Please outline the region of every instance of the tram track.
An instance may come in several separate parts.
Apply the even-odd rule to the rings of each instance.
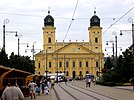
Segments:
[[[53,88],[54,90],[55,95],[57,100],[61,100],[55,88]]]
[[[116,99],[103,94],[88,90],[89,89],[80,88],[82,87],[75,86],[71,84],[67,85],[63,84],[58,84],[58,86],[57,84],[58,88],[62,89],[66,95],[67,93],[68,97],[69,95],[71,99],[72,97],[72,100],[81,100],[80,97],[82,98],[83,96],[83,99],[88,100],[118,100]],[[60,96],[61,94],[56,91],[58,90],[54,89],[57,99],[58,100],[64,100],[65,98],[64,99],[60,98]]]
[[[115,98],[91,90],[93,90],[85,89],[86,88],[79,87],[72,84],[71,85],[67,85],[72,88],[78,90],[78,91],[84,92],[82,90],[79,90],[79,89],[82,89],[92,93],[91,92],[101,96],[100,95],[104,97],[109,98],[109,100],[119,100]],[[89,94],[87,94],[88,96]],[[101,100],[100,98],[99,100]],[[73,87],[72,87],[73,86]],[[79,89],[78,88],[79,88]]]

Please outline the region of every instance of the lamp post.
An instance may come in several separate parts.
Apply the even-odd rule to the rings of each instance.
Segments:
[[[5,19],[3,23],[3,48],[5,51],[5,24],[8,24],[9,23],[9,19]]]
[[[132,46],[133,52],[132,55],[133,53],[132,59],[133,57],[133,63],[134,61],[134,23],[133,18],[130,18],[128,19],[129,23],[132,23]]]
[[[23,45],[27,45],[27,49],[29,47],[28,43],[20,43],[20,39],[18,39],[18,55],[20,55],[20,44]]]
[[[34,46],[36,44],[36,40],[35,42],[34,40],[32,48],[33,58],[33,63],[34,61],[34,55],[35,51]]]
[[[41,52],[41,49],[35,49],[36,40],[35,42],[34,40],[32,47],[32,49],[26,49],[25,48],[25,52],[26,54],[28,50],[30,50],[32,52],[32,56],[33,64],[34,66],[34,58],[35,50],[40,50]]]
[[[126,31],[132,31],[132,50],[133,48],[132,53],[133,54],[132,57],[134,63],[134,22],[133,18],[130,17],[128,20],[128,22],[132,24],[132,30],[122,30],[120,31],[120,35],[123,35],[123,33],[121,32]]]
[[[47,80],[47,76],[48,68],[47,70],[48,66],[48,51],[46,49],[46,78]]]
[[[115,35],[115,41],[116,53],[116,60],[117,58],[117,34],[118,33],[114,32],[111,34]]]
[[[18,57],[20,54],[20,38],[24,36],[21,34],[19,34],[18,37]]]
[[[58,84],[58,50],[57,52],[56,56],[57,54],[56,60],[57,58],[56,68],[57,66],[57,79],[56,80]]]
[[[64,57],[64,77],[66,74],[66,65],[65,54]]]

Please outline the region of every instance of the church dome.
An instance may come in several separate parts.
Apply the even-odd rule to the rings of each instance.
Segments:
[[[50,11],[48,11],[48,15],[44,18],[44,26],[54,26],[54,18],[50,15]]]
[[[100,19],[96,14],[95,16],[96,12],[93,13],[95,14],[91,17],[90,21],[90,25],[91,27],[94,26],[100,26]]]

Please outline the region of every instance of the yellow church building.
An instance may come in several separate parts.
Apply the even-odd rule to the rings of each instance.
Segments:
[[[48,15],[44,18],[44,26],[42,27],[43,33],[43,50],[37,54],[35,56],[35,73],[37,74],[44,75],[44,74],[48,75],[48,73],[58,74],[59,73],[65,73],[63,74],[67,76],[66,77],[76,78],[77,77],[86,77],[84,76],[88,73],[95,75],[97,77],[98,77],[102,74],[101,73],[102,68],[104,68],[104,54],[102,48],[102,27],[100,27],[100,18],[97,16],[95,10],[93,15],[90,20],[90,25],[88,28],[89,41],[87,42],[81,41],[83,42],[70,42],[72,41],[67,42],[63,41],[64,42],[57,42],[57,40],[55,38],[56,32],[56,28],[54,25],[54,18],[50,15],[50,11],[48,11]]]

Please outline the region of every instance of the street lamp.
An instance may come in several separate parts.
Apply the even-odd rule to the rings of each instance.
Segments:
[[[27,49],[29,47],[28,43],[20,43],[19,41],[21,40],[18,40],[18,54],[20,55],[20,44],[23,45],[27,45]]]
[[[58,50],[56,54],[57,55],[56,60],[57,58],[56,68],[57,66],[57,79],[56,80],[58,84]]]
[[[64,77],[66,74],[66,65],[65,54],[64,57]]]
[[[46,78],[47,80],[47,76],[48,68],[47,70],[48,66],[48,51],[46,49]]]
[[[24,36],[21,34],[20,34],[16,37],[18,37],[18,57],[20,53],[20,38]]]
[[[113,53],[113,59],[114,57],[114,41],[112,40],[110,41],[105,41],[107,42],[106,45],[108,45],[108,42],[112,43]],[[107,46],[107,48],[108,48],[108,47]]]
[[[111,34],[115,35],[115,41],[116,53],[116,60],[117,58],[117,34],[118,33],[114,32]]]
[[[9,23],[9,19],[5,19],[3,23],[3,48],[5,51],[5,24],[8,24]]]
[[[40,50],[41,52],[41,49],[36,49],[34,48],[36,43],[36,41],[34,41],[32,47],[32,49],[25,49],[25,53],[28,51],[26,50],[30,50],[32,52],[32,56],[33,64],[34,66],[34,56],[35,50]]]
[[[128,20],[128,22],[132,24],[132,30],[122,30],[120,31],[120,35],[124,35],[123,34],[122,32],[125,31],[132,31],[132,47],[133,51],[132,49],[133,53],[131,54],[133,54],[132,58],[134,63],[134,22],[133,18],[130,17]]]

